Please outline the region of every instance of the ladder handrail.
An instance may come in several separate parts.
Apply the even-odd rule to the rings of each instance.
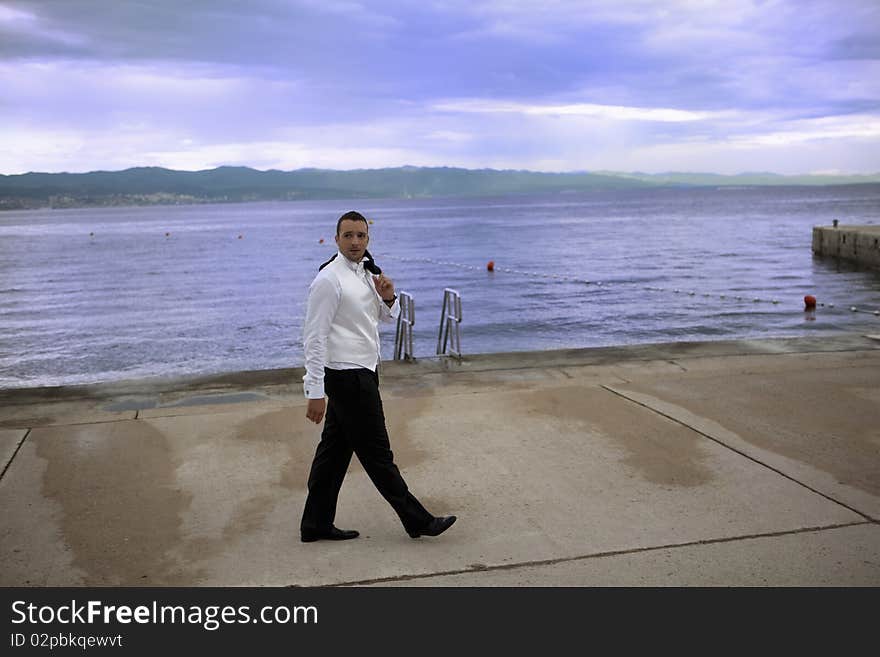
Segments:
[[[398,296],[400,307],[400,313],[398,317],[395,344],[394,360],[415,360],[413,345],[413,327],[415,323],[415,314],[413,297],[405,291],[401,291]]]
[[[461,300],[459,292],[450,288],[445,288],[443,302],[441,310],[440,328],[438,336],[437,355],[446,355],[448,346],[448,353],[461,359],[460,324],[462,319]]]

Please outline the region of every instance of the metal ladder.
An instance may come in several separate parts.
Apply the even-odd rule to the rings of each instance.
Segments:
[[[462,317],[460,294],[456,290],[449,288],[444,288],[444,294],[443,305],[441,311],[440,328],[438,338],[437,355],[452,355],[461,360],[460,324]]]
[[[415,323],[415,319],[414,302],[412,297],[409,293],[401,291],[398,296],[400,307],[400,313],[398,317],[395,343],[394,360],[415,360],[413,345],[413,327]]]

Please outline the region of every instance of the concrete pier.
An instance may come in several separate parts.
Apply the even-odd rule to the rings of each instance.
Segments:
[[[669,344],[464,357],[463,361],[431,359],[383,365],[382,388],[394,454],[411,488],[434,514],[457,514],[460,520],[442,537],[410,539],[357,463],[352,464],[340,497],[336,525],[361,531],[357,541],[301,543],[297,534],[308,470],[321,428],[306,421],[300,368],[172,381],[135,381],[104,385],[0,392],[0,585],[270,586],[643,586],[880,586],[880,336],[844,334],[833,337]]]
[[[852,261],[869,268],[880,269],[880,225],[837,225],[835,226],[818,226],[813,228],[812,241],[812,250],[816,255],[837,257]]]

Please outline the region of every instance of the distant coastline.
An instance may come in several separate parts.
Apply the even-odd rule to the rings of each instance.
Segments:
[[[555,173],[515,170],[469,169],[446,167],[404,167],[342,171],[318,169],[284,171],[225,166],[203,171],[180,171],[154,167],[137,167],[115,172],[63,173],[31,173],[0,176],[0,211],[45,208],[97,207],[342,199],[347,198],[418,198],[548,193],[563,193],[671,187],[714,187],[880,185],[880,173],[867,175],[800,175],[790,176],[768,173],[747,173],[732,175],[701,173],[625,173],[608,171]]]

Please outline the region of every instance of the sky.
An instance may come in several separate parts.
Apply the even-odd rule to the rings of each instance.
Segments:
[[[423,0],[419,1],[295,0],[0,0],[0,173],[118,170],[141,165],[194,171],[224,165],[287,170],[310,167],[348,170],[408,165],[558,171],[847,173],[880,173],[880,0]]]

